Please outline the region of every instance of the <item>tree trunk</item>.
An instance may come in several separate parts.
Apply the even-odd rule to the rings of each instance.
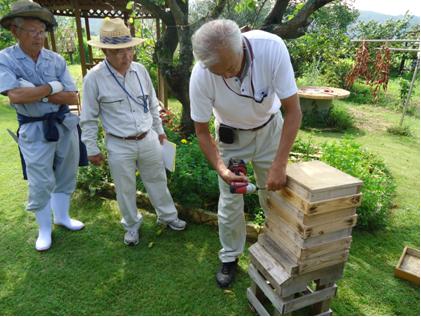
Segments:
[[[165,0],[165,8],[158,6],[154,0],[138,0],[134,2],[141,4],[147,10],[163,21],[166,26],[162,36],[158,41],[155,51],[154,60],[157,64],[171,92],[182,104],[181,130],[184,135],[188,135],[194,133],[194,124],[190,117],[189,82],[193,59],[191,39],[192,29],[199,26],[209,20],[217,18],[222,12],[229,0],[219,0],[215,2],[215,6],[208,15],[197,21],[191,26],[188,20],[188,0]],[[283,17],[291,0],[276,0],[272,9],[260,29],[276,34],[284,38],[296,38],[304,34],[311,20],[310,15],[328,3],[335,0],[307,0],[301,10],[289,21],[282,23]],[[178,59],[174,58],[176,49],[179,44],[179,55]]]

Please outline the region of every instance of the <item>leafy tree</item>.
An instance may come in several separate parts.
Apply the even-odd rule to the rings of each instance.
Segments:
[[[352,9],[346,1],[338,1],[329,6],[324,7],[314,13],[314,19],[306,34],[300,38],[289,41],[288,44],[297,76],[304,76],[313,82],[307,83],[315,85],[328,84],[338,86],[343,86],[343,79],[351,66],[351,61],[347,61],[345,58],[350,57],[350,51],[351,45],[349,38],[346,34],[349,25],[354,22],[358,15],[357,11]]]
[[[14,39],[11,33],[3,28],[1,26],[0,28],[0,49],[3,49],[15,43]],[[10,0],[0,0],[0,16],[3,16],[10,12]]]
[[[205,22],[221,16],[226,7],[230,10],[236,10],[240,13],[246,10],[252,11],[252,5],[256,10],[257,18],[253,19],[254,27],[263,30],[273,33],[285,39],[293,39],[304,35],[311,22],[313,13],[333,0],[286,0],[266,1],[244,0],[239,1],[219,0],[210,5],[205,15],[198,16],[193,22],[190,18],[189,0],[136,0],[133,7],[136,11],[142,7],[161,19],[166,28],[155,48],[155,60],[165,79],[172,93],[182,104],[183,108],[181,124],[182,130],[186,135],[194,132],[193,122],[190,118],[190,104],[188,92],[190,74],[193,63],[191,36],[196,29]],[[261,13],[268,11],[264,18],[259,17]],[[270,9],[264,7],[270,5]]]
[[[368,22],[361,21],[350,28],[350,32],[351,38],[356,39],[419,39],[420,31],[419,25],[410,24],[413,17],[407,13],[400,19],[389,19],[382,23],[377,22],[373,20],[367,21]],[[401,73],[406,59],[415,57],[415,53],[396,52],[392,52],[391,69],[392,71]],[[376,48],[386,43],[380,43],[376,42],[374,43],[367,43],[368,45],[371,60],[375,60]],[[393,43],[393,47],[398,48],[408,48],[407,43]]]

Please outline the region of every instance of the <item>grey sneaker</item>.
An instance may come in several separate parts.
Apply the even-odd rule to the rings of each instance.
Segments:
[[[186,222],[178,218],[176,218],[176,219],[170,222],[166,222],[159,220],[158,221],[159,224],[163,224],[166,225],[171,228],[171,229],[176,231],[180,231],[184,230],[186,226]]]
[[[139,235],[138,231],[127,231],[124,236],[124,244],[129,246],[132,245],[137,245],[139,242]]]

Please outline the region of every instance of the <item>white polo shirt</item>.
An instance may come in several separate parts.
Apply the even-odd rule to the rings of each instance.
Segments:
[[[281,104],[279,99],[285,99],[298,92],[288,51],[282,39],[273,34],[258,30],[242,33],[250,43],[252,60],[246,75],[242,81],[238,78],[226,78],[212,73],[199,62],[194,65],[190,80],[190,95],[191,117],[194,122],[209,122],[213,113],[218,122],[237,128],[250,129],[257,127],[265,123],[271,115],[279,111]]]

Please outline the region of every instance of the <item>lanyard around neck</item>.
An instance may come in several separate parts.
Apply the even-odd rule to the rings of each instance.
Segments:
[[[130,94],[120,82],[112,71],[109,65],[108,64],[107,60],[104,60],[105,64],[108,70],[113,77],[114,79],[117,83],[130,99],[131,99],[137,104],[142,106],[144,110],[144,113],[147,113],[148,111],[147,96],[145,96],[142,85],[140,81],[139,77],[136,71],[135,70],[135,74],[139,83],[140,89],[141,87],[142,97],[142,102],[140,102]]]
[[[264,99],[267,95],[263,95],[261,99],[260,100],[256,100],[255,96],[255,92],[252,75],[253,73],[252,69],[253,71],[254,54],[251,45],[249,41],[246,37],[243,37],[246,45],[250,54],[250,60],[251,58],[250,67],[250,78],[251,84],[252,96],[241,94],[240,94],[235,91],[230,87],[229,86],[224,77],[222,75],[222,78],[227,88],[231,91],[237,95],[241,97],[248,98],[253,100],[257,103],[262,103]]]

